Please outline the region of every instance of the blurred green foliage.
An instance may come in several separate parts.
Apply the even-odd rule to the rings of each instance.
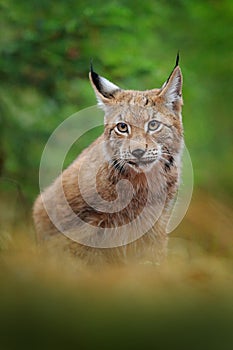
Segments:
[[[214,0],[179,0],[141,1],[111,0],[107,2],[86,0],[26,1],[0,0],[1,21],[0,56],[0,174],[16,181],[22,186],[23,192],[31,201],[38,191],[38,172],[40,157],[47,139],[56,126],[71,114],[85,107],[95,104],[95,98],[88,80],[89,61],[93,57],[95,70],[124,88],[145,89],[161,86],[168,76],[173,66],[177,50],[181,52],[181,65],[184,77],[184,121],[186,142],[192,158],[195,172],[195,185],[230,198],[232,191],[231,158],[232,154],[230,110],[232,95],[232,86],[231,77],[233,66],[232,34],[233,4],[231,0],[218,1]]]

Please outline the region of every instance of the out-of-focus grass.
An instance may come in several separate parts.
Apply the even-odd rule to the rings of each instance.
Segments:
[[[59,253],[52,255],[42,249],[38,249],[31,224],[24,220],[12,222],[12,217],[1,226],[0,278],[1,284],[0,309],[0,349],[51,349],[64,348],[91,349],[95,348],[112,349],[149,348],[162,349],[231,349],[233,345],[232,324],[233,320],[232,239],[232,222],[229,209],[208,195],[200,193],[195,196],[185,219],[178,229],[170,237],[168,262],[161,266],[146,264],[129,265],[124,267],[113,267],[109,266],[91,269],[85,266],[79,261]],[[1,204],[2,214],[7,201]]]

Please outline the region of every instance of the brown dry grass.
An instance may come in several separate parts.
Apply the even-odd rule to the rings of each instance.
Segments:
[[[145,342],[140,339],[145,338],[153,340],[155,335],[161,347],[176,348],[180,344],[190,348],[205,348],[210,343],[212,348],[230,349],[233,341],[230,323],[233,319],[232,297],[233,289],[233,243],[231,210],[225,204],[206,194],[199,193],[193,197],[193,201],[183,222],[170,237],[168,261],[161,266],[155,266],[148,263],[122,267],[88,268],[79,261],[59,253],[52,255],[44,250],[39,250],[34,239],[34,233],[30,222],[26,224],[15,217],[15,221],[12,225],[12,216],[8,210],[8,226],[6,221],[1,233],[0,272],[1,289],[0,308],[0,327],[6,334],[19,326],[20,334],[27,334],[25,326],[32,330],[31,341],[39,335],[37,327],[41,327],[45,333],[49,330],[56,333],[57,349],[67,339],[76,346],[76,335],[82,339],[79,343],[79,348],[93,348],[99,341],[103,348],[141,348]],[[49,334],[39,339],[44,339],[44,348],[51,348]],[[118,335],[123,338],[128,345],[124,347],[120,345]],[[5,345],[4,349],[15,348],[11,341]],[[107,336],[110,346],[103,343]],[[195,334],[199,339],[198,345],[194,340]],[[30,322],[35,326],[34,332],[30,327]],[[173,335],[168,337],[166,332]],[[19,323],[15,324],[15,318]]]

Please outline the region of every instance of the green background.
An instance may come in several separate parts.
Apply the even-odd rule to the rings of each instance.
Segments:
[[[0,0],[0,194],[0,281],[1,285],[0,308],[0,349],[17,349],[72,348],[148,348],[150,342],[154,342],[153,348],[231,349],[233,343],[231,326],[233,321],[232,298],[233,285],[232,280],[232,196],[233,192],[232,173],[232,132],[233,2],[229,0],[193,0],[127,1],[39,0]],[[41,153],[52,131],[71,114],[97,103],[88,79],[89,65],[92,58],[96,71],[123,88],[140,90],[160,87],[171,73],[178,49],[184,80],[183,93],[184,101],[183,116],[186,144],[192,159],[194,171],[194,193],[191,205],[184,221],[170,237],[171,255],[168,265],[159,269],[152,266],[128,267],[124,269],[90,271],[75,261],[38,253],[31,224],[31,205],[39,192],[38,175]],[[102,131],[97,129],[85,136],[77,146],[73,147],[67,163]]]
[[[195,185],[202,188],[227,197],[232,195],[232,145],[231,138],[232,134],[231,111],[233,58],[232,53],[232,1],[226,1],[115,1],[55,1],[1,1],[1,40],[0,44],[1,56],[0,66],[1,88],[0,92],[1,114],[1,163],[0,170],[2,175],[17,180],[26,196],[32,199],[38,191],[37,178],[40,156],[47,139],[56,126],[74,112],[95,104],[95,98],[88,80],[89,62],[93,59],[95,70],[122,87],[142,90],[161,86],[168,76],[173,66],[178,48],[181,56],[180,63],[184,77],[184,106],[183,113],[186,143],[192,158],[195,174]]]

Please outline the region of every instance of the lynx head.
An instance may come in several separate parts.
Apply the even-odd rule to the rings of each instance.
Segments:
[[[106,159],[114,165],[120,171],[133,169],[138,172],[143,171],[147,171],[159,164],[163,165],[165,170],[170,169],[174,162],[178,160],[181,153],[183,142],[183,133],[181,113],[182,103],[182,76],[180,68],[178,64],[179,57],[177,54],[176,64],[172,72],[167,80],[161,88],[143,91],[124,90],[94,72],[91,67],[90,79],[95,92],[99,105],[105,112],[105,150]]]

